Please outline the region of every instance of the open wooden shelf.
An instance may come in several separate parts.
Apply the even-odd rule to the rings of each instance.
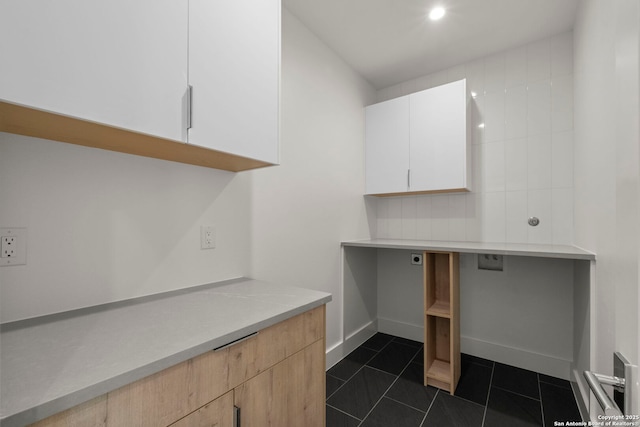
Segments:
[[[424,252],[424,303],[425,311],[424,384],[440,388],[454,394],[460,375],[459,290],[459,254],[451,252]]]
[[[449,318],[451,314],[450,311],[450,306],[448,302],[442,301],[435,301],[432,305],[428,307],[425,314],[442,317]]]
[[[450,382],[450,373],[451,365],[449,361],[436,360],[432,362],[431,366],[427,367],[427,372],[426,374],[428,378],[438,380],[444,382]]]
[[[236,172],[271,166],[269,163],[215,150],[209,149],[186,143],[115,127],[55,113],[10,103],[0,100],[0,132],[6,132],[119,152]]]

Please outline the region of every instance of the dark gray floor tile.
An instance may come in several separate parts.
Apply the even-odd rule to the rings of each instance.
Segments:
[[[377,404],[373,410],[367,417],[361,425],[361,427],[420,427],[422,421],[424,417],[424,412],[422,412],[385,397]]]
[[[422,427],[482,427],[484,412],[484,407],[474,403],[448,394],[448,393],[439,391],[431,407],[428,412]],[[508,426],[510,424],[504,424],[502,427]]]
[[[386,394],[386,396],[426,412],[437,392],[437,389],[431,386],[427,387],[424,386],[424,370],[423,365],[411,362]]]
[[[362,346],[376,351],[380,350],[395,338],[391,335],[378,332],[364,343],[363,342]]]
[[[332,376],[328,374],[326,376],[326,398],[327,398],[333,394],[339,387],[345,383],[345,381]]]
[[[498,363],[496,363],[494,369],[492,382],[492,386],[501,388],[508,391],[530,397],[539,400],[538,374],[534,372],[519,368]]]
[[[361,421],[329,406],[326,406],[326,427],[358,427]]]
[[[404,338],[398,337],[394,337],[393,341],[396,342],[407,345],[412,346],[416,348],[419,348],[423,346],[423,343],[416,341]]]
[[[400,374],[403,370],[414,357],[418,350],[417,348],[395,342],[391,342],[367,363],[367,365],[390,373],[396,375]]]
[[[569,381],[563,379],[557,378],[542,374],[539,374],[539,379],[541,383],[543,382],[549,384],[556,385],[554,386],[562,387],[567,389],[571,389],[571,385]]]
[[[498,388],[492,387],[490,391],[489,401],[487,409],[484,427],[543,427],[540,401],[536,400]]]
[[[495,366],[493,361],[482,358],[475,356],[463,353],[461,353],[461,360],[463,364],[468,362],[469,363],[473,363],[489,367],[493,368],[491,367]]]
[[[365,366],[359,371],[326,401],[328,404],[352,415],[358,418],[363,419],[393,382],[397,378],[390,374]]]
[[[422,346],[419,351],[416,355],[412,361],[413,362],[423,365],[424,365],[424,347]]]
[[[491,381],[492,368],[484,365],[466,362],[462,364],[461,376],[455,392],[456,396],[466,399],[484,406],[486,405]]]
[[[328,372],[331,375],[335,377],[346,381],[350,378],[363,366],[377,354],[375,351],[367,348],[359,347],[331,368]]]
[[[572,390],[541,382],[540,384],[545,426],[553,426],[555,421],[582,421]]]

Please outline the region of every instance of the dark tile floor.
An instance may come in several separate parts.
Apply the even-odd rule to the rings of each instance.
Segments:
[[[554,421],[582,421],[569,382],[530,371],[467,355],[462,354],[462,374],[454,396],[435,388],[423,386],[423,352],[422,343],[378,333],[327,372],[327,398],[326,403],[327,427],[406,427],[504,427],[553,426]]]

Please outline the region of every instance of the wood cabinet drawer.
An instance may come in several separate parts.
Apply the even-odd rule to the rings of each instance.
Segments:
[[[208,404],[171,425],[171,427],[201,427],[205,426],[212,427],[233,427],[233,415],[234,393],[230,391]]]
[[[83,427],[87,426],[98,427],[102,427],[106,426],[107,414],[107,398],[105,394],[99,397],[49,417],[41,421],[31,424],[31,427]]]
[[[288,357],[324,337],[325,309],[321,306],[262,330],[256,335],[244,341],[218,351],[211,351],[109,393],[107,425],[112,426],[134,425],[154,427],[171,424]]]

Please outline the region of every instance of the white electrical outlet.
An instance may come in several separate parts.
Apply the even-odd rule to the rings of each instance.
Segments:
[[[201,226],[201,231],[200,235],[201,239],[201,249],[212,249],[216,247],[216,241],[215,226]]]
[[[0,266],[22,265],[26,264],[26,228],[0,228]]]

